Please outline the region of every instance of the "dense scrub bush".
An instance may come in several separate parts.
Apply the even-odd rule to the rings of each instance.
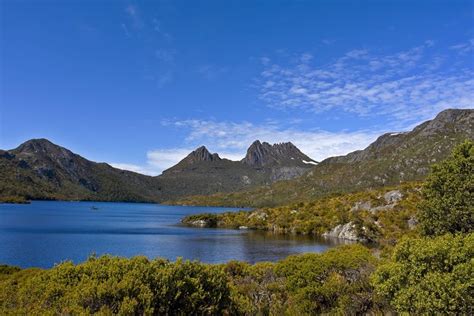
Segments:
[[[289,303],[288,307],[291,314],[315,314],[330,313],[334,314],[363,313],[376,308],[373,304],[371,297],[372,288],[369,282],[369,276],[374,269],[376,261],[368,249],[360,245],[352,245],[330,250],[321,254],[307,254],[295,256],[291,256],[277,264],[276,270],[278,275],[286,278],[286,288],[289,294]]]
[[[425,314],[450,314],[467,315],[473,313],[474,299],[474,233],[466,235],[446,235],[432,239],[428,238],[410,239],[402,240],[395,248],[392,256],[392,260],[380,266],[372,277],[372,282],[378,294],[385,299],[400,312],[405,312],[416,315]]]
[[[360,245],[342,246],[320,254],[313,253],[291,256],[275,264],[265,263],[250,265],[244,263],[230,262],[224,267],[230,278],[231,285],[233,292],[234,314],[254,315],[258,314],[263,315],[310,315],[326,313],[333,314],[353,314],[380,310],[383,306],[374,304],[372,300],[372,288],[369,281],[369,275],[375,269],[376,260],[366,247]]]
[[[423,191],[423,195],[424,199],[420,205],[418,216],[420,223],[421,230],[424,235],[441,235],[447,233],[463,232],[465,233],[473,231],[474,227],[474,143],[471,141],[466,141],[456,147],[450,157],[439,164],[433,166],[432,172],[427,179]]]
[[[374,309],[368,275],[373,270],[376,260],[367,248],[358,245],[337,248],[321,254],[295,255],[276,263],[259,263],[252,265],[246,263],[233,261],[226,264],[212,265],[186,261],[170,262],[162,259],[152,260],[141,257],[129,259],[106,256],[90,259],[78,265],[66,262],[48,270],[32,269],[21,270],[3,268],[5,272],[0,279],[0,314],[67,314],[76,315],[80,314],[161,315],[218,315],[222,314],[243,315],[266,315],[363,312]]]
[[[81,264],[75,265],[68,261],[49,270],[24,270],[14,274],[1,283],[0,306],[2,314],[94,314],[119,314],[123,315],[142,314],[146,315],[161,314],[187,315],[192,314],[219,314],[230,306],[230,294],[226,276],[221,268],[189,261],[178,261],[174,263],[159,259],[150,261],[144,257],[137,257],[130,259],[105,256],[98,258],[92,258]]]

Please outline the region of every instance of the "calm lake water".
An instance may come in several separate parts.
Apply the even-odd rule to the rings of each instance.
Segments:
[[[0,204],[0,263],[28,267],[48,267],[65,260],[71,260],[76,263],[83,261],[91,254],[110,254],[129,257],[137,255],[144,255],[150,258],[162,257],[174,260],[178,257],[189,259],[198,259],[204,262],[212,263],[225,262],[233,259],[251,262],[264,261],[275,261],[291,254],[305,252],[319,252],[334,245],[327,242],[308,237],[284,236],[262,232],[220,229],[188,228],[179,225],[181,218],[187,215],[205,212],[219,212],[233,210],[225,208],[168,206],[152,204],[119,203],[34,201],[27,205]]]

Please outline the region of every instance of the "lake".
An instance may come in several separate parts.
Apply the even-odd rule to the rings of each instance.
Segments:
[[[150,258],[161,257],[174,260],[178,257],[189,259],[196,259],[209,263],[219,263],[235,259],[253,263],[259,261],[275,261],[291,254],[306,252],[320,252],[334,245],[334,241],[330,242],[306,236],[285,236],[264,232],[241,230],[194,228],[180,226],[180,219],[187,215],[205,212],[220,212],[232,210],[228,208],[171,206],[140,203],[34,201],[30,204],[0,204],[0,263],[25,267],[40,267],[47,268],[65,260],[71,260],[76,263],[86,260],[89,255],[109,254],[128,257],[144,255]]]

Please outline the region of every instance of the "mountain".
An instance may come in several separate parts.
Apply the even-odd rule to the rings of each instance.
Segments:
[[[219,157],[216,153],[212,154],[203,146],[196,149],[174,166],[166,170],[158,177],[162,182],[164,187],[173,188],[183,196],[199,194],[212,194],[218,192],[231,192],[261,185],[267,185],[279,180],[287,180],[301,175],[312,168],[316,162],[304,154],[295,146],[291,143],[284,143],[272,145],[256,140],[249,148],[245,157],[240,161],[233,161]]]
[[[273,145],[262,143],[273,149],[260,157],[269,163],[254,165],[249,164],[244,161],[232,161],[220,158],[218,154],[212,154],[203,146],[198,148],[174,166],[156,178],[114,168],[107,164],[92,162],[72,152],[45,139],[32,139],[11,150],[0,150],[0,197],[24,197],[31,199],[99,200],[108,201],[142,201],[161,202],[190,195],[203,194],[212,194],[218,192],[229,192],[259,185],[269,184],[280,179],[288,179],[302,174],[313,166],[304,164],[301,160],[313,161],[290,143]],[[294,153],[295,159],[286,159],[284,155]]]
[[[356,151],[343,156],[328,158],[318,164],[304,175],[288,181],[281,181],[268,185],[229,194],[220,194],[209,196],[196,196],[176,201],[177,204],[245,206],[271,206],[303,201],[309,201],[319,197],[333,193],[355,191],[371,188],[387,186],[413,181],[423,180],[429,172],[431,165],[444,159],[449,155],[454,146],[467,139],[474,140],[474,109],[453,109],[441,112],[432,120],[422,123],[409,132],[399,133],[388,133],[381,136],[373,143],[363,150]]]
[[[31,199],[97,200],[112,201],[158,201],[160,196],[159,184],[151,177],[128,171],[116,169],[105,163],[96,163],[88,160],[76,154],[45,139],[32,139],[22,144],[15,149],[7,151],[0,151],[0,196],[4,197],[13,196],[21,196]]]
[[[294,145],[290,142],[271,145],[266,142],[261,143],[258,139],[248,148],[246,156],[242,159],[242,163],[255,167],[261,167],[279,165],[291,165],[305,168],[307,164],[318,164],[316,162],[304,154]]]

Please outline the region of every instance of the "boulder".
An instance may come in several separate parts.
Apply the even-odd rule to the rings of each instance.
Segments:
[[[355,226],[356,225],[351,222],[347,223],[338,225],[328,232],[324,233],[322,236],[324,237],[337,238],[356,241],[365,241],[365,239],[360,237],[359,237],[356,231]]]
[[[359,201],[358,203],[357,201],[351,209],[351,211],[369,210],[371,209],[371,202],[369,201]]]
[[[196,220],[189,223],[193,226],[200,227],[209,227],[209,223],[206,221],[202,219],[200,220]]]
[[[391,204],[396,203],[402,199],[403,198],[403,194],[398,190],[393,190],[384,194],[384,198],[386,202]]]
[[[407,224],[410,230],[413,230],[416,226],[418,223],[417,219],[414,217],[410,217],[412,218],[408,219]]]

